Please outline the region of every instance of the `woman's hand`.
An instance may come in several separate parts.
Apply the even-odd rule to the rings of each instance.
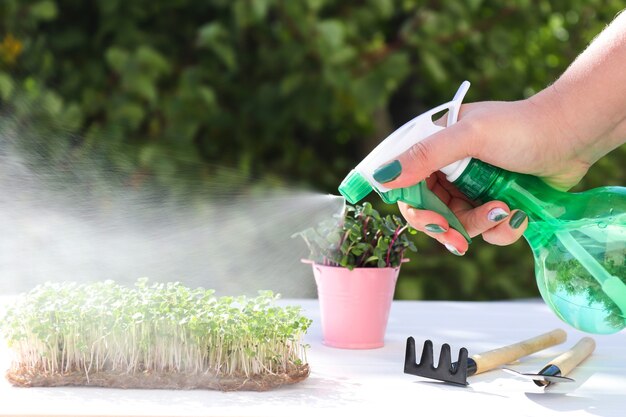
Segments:
[[[375,172],[375,178],[390,188],[408,187],[425,178],[428,186],[457,216],[471,237],[482,235],[485,241],[498,245],[508,245],[519,239],[527,225],[527,215],[521,211],[513,211],[502,201],[492,201],[480,206],[469,200],[452,185],[438,169],[453,162],[470,156],[511,171],[538,175],[556,188],[567,189],[577,183],[588,170],[590,163],[573,149],[559,130],[559,119],[553,114],[554,108],[529,100],[514,102],[485,102],[462,105],[457,123],[425,139],[398,157],[391,165],[400,169],[394,173],[383,167]],[[400,204],[400,210],[409,224],[441,242],[453,253],[461,255],[467,251],[469,245],[461,234],[450,227],[444,217],[432,211],[414,209],[405,204]],[[380,171],[394,178],[386,182],[380,176]]]
[[[478,205],[464,197],[438,170],[465,157],[473,157],[507,170],[537,176],[556,189],[567,190],[577,183],[597,160],[626,141],[626,29],[626,13],[622,13],[607,27],[554,84],[528,99],[512,102],[481,102],[462,105],[457,123],[425,139],[375,171],[374,178],[389,188],[407,187],[425,179],[429,187],[456,215],[472,237],[481,234],[486,241],[498,245],[510,244],[519,239],[527,225],[527,216],[521,211],[511,211],[505,203],[498,201]],[[451,252],[462,255],[469,247],[460,233],[450,227],[443,217],[431,211],[419,210],[400,203],[400,211],[411,225],[443,243]]]
[[[437,172],[426,179],[427,184],[443,202],[447,204],[464,226],[468,234],[472,237],[482,234],[484,240],[490,243],[498,245],[506,245],[514,242],[521,236],[527,225],[527,216],[523,211],[517,210],[512,212],[506,204],[500,201],[493,201],[477,206],[460,193],[455,187],[446,180],[444,174]],[[435,212],[413,208],[405,203],[399,202],[400,211],[410,225],[434,238],[444,245],[451,253],[461,256],[468,250],[468,244],[465,238],[457,231],[449,227],[448,223],[443,216]]]

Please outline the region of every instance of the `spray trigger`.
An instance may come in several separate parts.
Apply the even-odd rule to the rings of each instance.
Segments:
[[[422,181],[413,186],[404,188],[394,189],[384,192],[377,191],[385,203],[392,204],[401,201],[406,203],[413,207],[420,209],[433,211],[443,216],[451,227],[461,233],[468,243],[471,243],[471,238],[459,220],[446,204],[441,201],[427,186],[425,181]]]
[[[393,132],[374,149],[352,170],[339,186],[339,191],[352,205],[367,196],[374,189],[385,202],[390,204],[402,201],[416,208],[434,211],[443,216],[451,227],[461,233],[468,243],[472,243],[469,235],[455,215],[427,186],[423,181],[410,187],[398,189],[388,189],[373,177],[373,172],[383,164],[395,158],[420,141],[446,128],[433,123],[433,116],[444,110],[448,110],[448,122],[446,127],[453,125],[457,120],[462,101],[470,85],[468,81],[464,81],[459,88],[452,101],[436,107],[414,118]],[[445,174],[448,181],[453,182],[462,174],[469,164],[471,157],[467,157],[441,168],[440,171]]]

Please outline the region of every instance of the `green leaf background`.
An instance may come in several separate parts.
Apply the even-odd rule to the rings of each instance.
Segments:
[[[249,177],[295,184],[334,194],[344,175],[394,128],[423,111],[450,99],[460,82],[466,79],[473,83],[466,100],[515,100],[530,96],[552,82],[623,7],[621,0],[528,1],[480,0],[449,2],[398,0],[348,2],[339,0],[221,0],[205,1],[183,0],[3,0],[0,4],[0,104],[16,123],[31,126],[57,126],[60,134],[51,135],[45,146],[46,156],[53,159],[71,150],[74,158],[95,147],[107,151],[105,163],[131,178],[149,171],[163,187],[182,187],[173,177],[187,165],[199,167],[194,174],[208,181],[217,181],[215,170],[203,168],[212,164],[236,170]],[[531,253],[524,240],[505,248],[492,247],[477,239],[466,256],[453,259],[444,248],[422,235],[415,238],[419,252],[403,268],[396,295],[400,298],[479,300],[537,296]],[[623,146],[598,162],[576,189],[581,190],[600,185],[625,185],[626,150]],[[384,206],[373,197],[370,201],[384,213],[397,213],[397,208]]]

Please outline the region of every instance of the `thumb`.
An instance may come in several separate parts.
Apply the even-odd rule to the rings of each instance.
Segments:
[[[393,160],[388,162],[375,170],[373,177],[379,182],[390,188],[401,188],[413,185],[423,180],[434,172],[454,162],[470,156],[468,144],[472,136],[467,127],[461,121],[428,137],[417,143]]]

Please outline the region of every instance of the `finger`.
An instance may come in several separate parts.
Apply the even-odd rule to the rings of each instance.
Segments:
[[[442,243],[446,248],[450,252],[458,256],[462,256],[468,251],[469,245],[467,241],[460,232],[454,229],[450,228],[448,231],[436,237],[436,239]]]
[[[375,180],[390,188],[401,188],[416,184],[438,170],[445,166],[469,156],[470,143],[474,135],[471,124],[459,122],[428,137],[417,143],[393,160],[376,169],[373,175]]]
[[[455,211],[458,218],[464,226],[470,237],[473,237],[482,234],[488,230],[493,228],[505,221],[509,217],[510,211],[509,207],[504,202],[498,201],[492,201],[475,208],[468,208],[470,209]]]
[[[446,189],[438,182],[431,187],[431,191],[443,202],[446,204],[449,204],[451,200],[451,196],[447,189]]]
[[[511,213],[507,219],[496,226],[484,232],[482,236],[485,241],[491,244],[502,246],[512,244],[520,238],[528,226],[528,218],[525,212],[520,210],[516,210]]]
[[[449,229],[449,225],[446,219],[441,215],[433,211],[416,209],[403,202],[398,202],[399,209],[406,220],[411,226],[417,230],[424,232],[430,235],[434,235],[444,233]]]
[[[436,173],[436,175],[432,175],[426,178],[425,181],[429,189],[445,204],[449,205],[453,198],[459,195],[463,196],[463,198],[467,198],[461,194],[455,186],[448,182],[445,178],[445,174],[440,173]]]
[[[433,211],[416,209],[404,203],[400,202],[398,204],[401,212],[409,224],[416,229],[435,239],[441,243],[452,253],[459,256],[463,255],[468,249],[468,244],[465,238],[457,231],[449,227],[447,220],[441,215]]]
[[[434,172],[434,174],[427,178],[427,183],[430,178],[436,178],[436,181],[432,182],[433,186],[429,186],[429,188],[433,188],[434,184],[438,184],[440,186],[445,190],[446,190],[451,199],[455,199],[459,198],[464,200],[469,201],[466,195],[461,192],[456,186],[448,181],[445,174],[440,171]]]

